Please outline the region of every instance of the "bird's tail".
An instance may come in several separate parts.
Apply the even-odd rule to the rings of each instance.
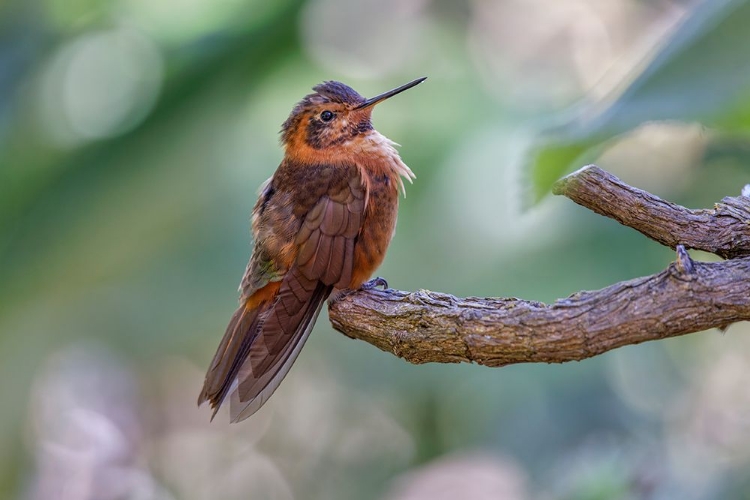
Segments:
[[[308,280],[295,268],[288,272],[283,281],[269,284],[254,294],[234,313],[207,373],[203,389],[198,399],[198,404],[209,401],[215,415],[226,397],[230,395],[230,414],[232,423],[243,420],[257,411],[268,399],[288,372],[305,342],[324,303],[333,288],[316,280]]]

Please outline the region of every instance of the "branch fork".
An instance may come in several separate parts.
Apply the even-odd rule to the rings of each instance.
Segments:
[[[575,172],[557,182],[552,190],[597,213],[611,218],[676,251],[676,260],[660,273],[615,284],[597,291],[583,291],[549,304],[513,298],[461,298],[425,290],[410,292],[372,287],[342,296],[329,303],[329,316],[334,328],[352,338],[363,340],[413,363],[440,362],[473,362],[493,367],[526,362],[556,363],[585,359],[622,346],[715,328],[724,330],[734,322],[750,320],[750,187],[744,187],[742,196],[725,198],[712,209],[690,210],[628,185],[593,164]],[[688,247],[713,253],[727,260],[712,263],[694,262],[687,252]]]

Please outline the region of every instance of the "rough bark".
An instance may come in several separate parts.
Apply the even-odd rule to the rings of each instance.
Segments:
[[[474,362],[490,366],[527,362],[561,362],[585,359],[618,347],[715,328],[726,329],[731,323],[750,319],[750,256],[750,223],[750,197],[724,198],[713,210],[689,210],[627,185],[596,166],[588,166],[564,178],[555,185],[554,193],[564,195],[581,205],[609,217],[677,250],[677,260],[661,273],[615,284],[601,290],[580,292],[549,305],[513,298],[463,298],[422,290],[415,292],[369,289],[348,294],[329,304],[329,316],[334,328],[350,337],[363,340],[414,363],[437,362]],[[712,263],[693,262],[683,246],[711,252],[731,260]]]
[[[688,248],[703,250],[727,258],[750,256],[750,198],[743,196],[725,198],[712,209],[691,210],[664,200],[647,192],[627,185],[614,176],[592,165],[573,173],[557,182],[553,188],[553,193],[566,196],[575,202],[597,213],[611,218],[638,231],[664,245],[673,248],[680,244]]]

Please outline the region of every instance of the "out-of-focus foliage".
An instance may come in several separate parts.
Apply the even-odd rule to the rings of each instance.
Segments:
[[[531,178],[537,193],[584,156],[631,183],[692,207],[708,206],[748,184],[748,123],[747,3],[738,1],[697,2],[674,0],[471,0],[308,0],[9,0],[0,5],[0,397],[0,498],[59,499],[359,499],[364,500],[586,498],[736,498],[750,494],[750,368],[748,325],[624,349],[580,363],[557,366],[414,366],[333,332],[324,315],[294,368],[268,405],[250,420],[234,427],[194,406],[204,371],[236,303],[235,289],[250,253],[249,216],[258,188],[282,158],[276,132],[295,102],[320,81],[337,78],[369,96],[424,74],[428,82],[382,105],[373,115],[376,128],[402,145],[401,155],[418,176],[401,205],[398,230],[380,274],[398,289],[428,288],[460,295],[516,296],[544,301],[660,270],[674,258],[671,252],[564,199],[547,197],[531,208],[524,207]]]
[[[724,133],[746,132],[750,124],[748,109],[750,102],[750,66],[747,62],[747,49],[750,45],[750,4],[744,0],[723,0],[699,4],[664,42],[645,67],[626,88],[614,90],[610,96],[591,102],[583,102],[569,113],[575,116],[563,124],[543,131],[543,144],[536,152],[532,175],[536,197],[545,196],[553,182],[569,169],[595,158],[600,154],[605,142],[645,122],[661,120],[697,120]]]

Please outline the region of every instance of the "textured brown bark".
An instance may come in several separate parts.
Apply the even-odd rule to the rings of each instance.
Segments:
[[[414,363],[437,362],[474,362],[490,366],[527,362],[561,362],[585,359],[621,346],[670,337],[713,328],[727,328],[731,323],[750,319],[750,256],[750,228],[750,197],[726,198],[712,210],[689,210],[627,185],[595,166],[588,166],[564,178],[555,185],[554,192],[568,197],[577,203],[632,227],[659,242],[677,249],[677,260],[661,273],[615,284],[601,290],[580,292],[549,305],[513,298],[457,298],[450,295],[426,291],[370,290],[351,293],[329,304],[329,315],[334,328],[350,337],[363,340]],[[693,262],[682,245],[714,253],[731,260],[713,263]]]
[[[727,258],[750,256],[750,198],[745,196],[725,198],[712,209],[691,210],[659,198],[649,193],[628,185],[592,164],[556,182],[552,193],[563,195],[577,203],[597,213],[611,218],[638,231],[664,245],[674,248],[680,243],[688,248],[703,250]]]

